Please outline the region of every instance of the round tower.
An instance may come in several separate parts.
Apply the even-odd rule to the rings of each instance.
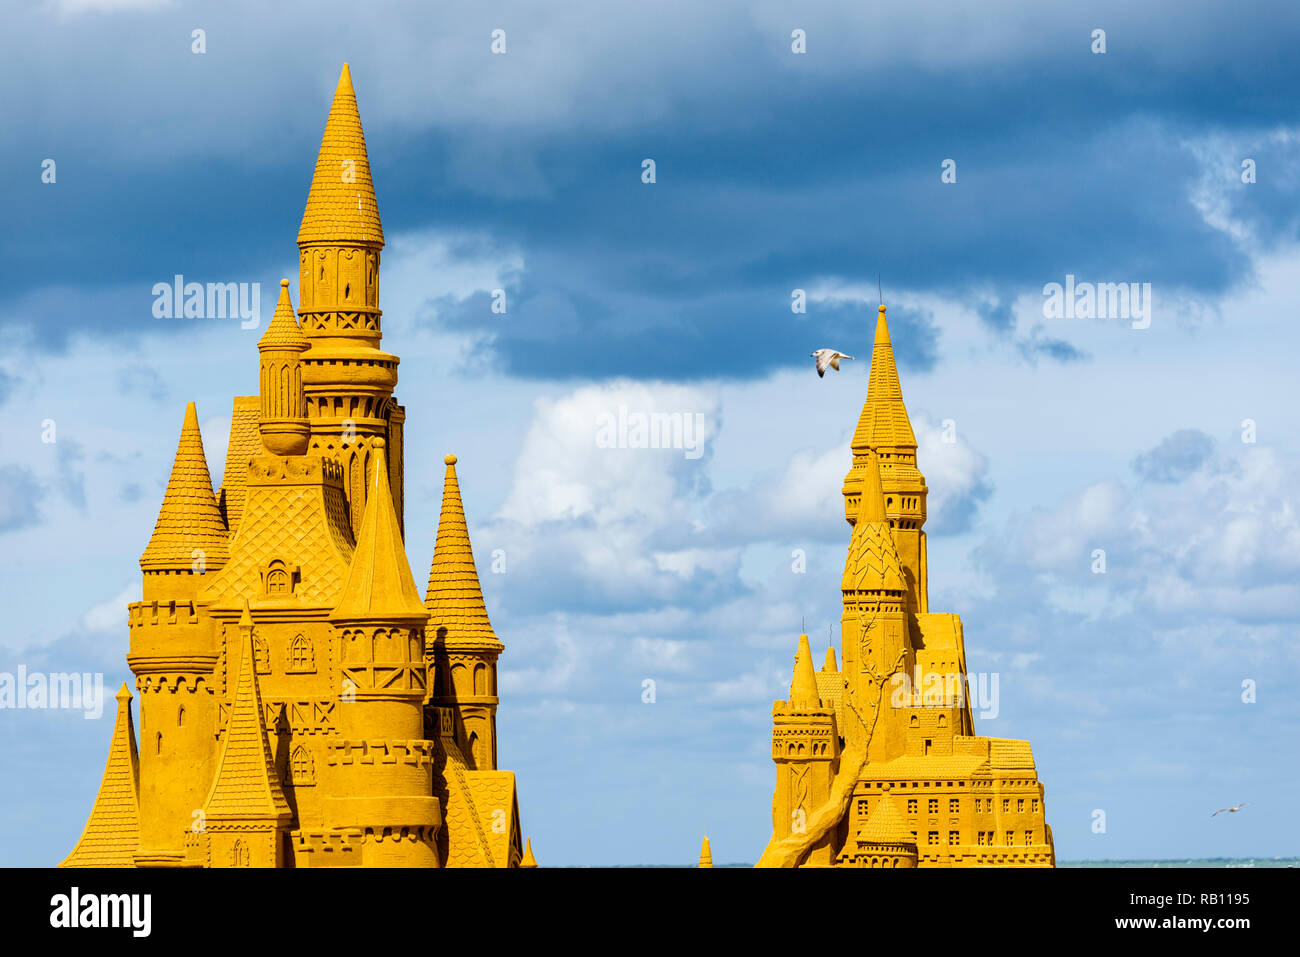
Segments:
[[[211,677],[219,654],[212,619],[201,613],[194,597],[206,576],[222,569],[228,560],[227,533],[212,490],[195,405],[188,403],[175,460],[153,535],[141,559],[144,601],[129,605],[130,650],[126,661],[136,677],[140,711],[140,847],[135,857],[139,866],[168,866],[182,863],[185,836],[202,804],[212,774],[217,717]]]
[[[329,743],[327,761],[335,767],[336,795],[325,800],[326,826],[360,831],[363,866],[438,867],[436,838],[441,819],[440,803],[432,794],[433,743],[423,737],[427,671],[424,659],[424,628],[429,615],[418,595],[403,548],[382,457],[383,439],[378,439],[371,491],[342,595],[329,619],[337,631],[340,659],[339,737]]]
[[[284,456],[301,455],[307,451],[310,430],[303,387],[301,357],[309,346],[295,319],[288,288],[290,280],[282,279],[279,297],[273,318],[258,343],[259,355],[260,408],[259,429],[263,446],[271,453]]]
[[[894,535],[907,587],[908,609],[916,613],[928,612],[928,579],[924,525],[926,520],[928,489],[917,462],[917,443],[903,399],[886,318],[886,307],[882,304],[879,309],[869,376],[868,393],[852,441],[852,464],[843,484],[846,520],[851,526],[856,523],[863,481],[870,453],[877,459],[888,521]]]
[[[384,239],[359,114],[347,64],[343,66],[321,143],[316,167],[298,237],[300,256],[300,327],[310,347],[300,357],[312,452],[339,458],[345,466],[345,486],[354,527],[360,525],[367,495],[367,474],[377,455],[388,467],[387,458],[376,451],[376,441],[386,438],[393,405],[391,397],[397,382],[398,357],[380,350],[381,333],[379,299],[379,268]]]
[[[430,709],[445,708],[452,710],[455,740],[469,766],[477,770],[494,770],[497,765],[496,713],[499,700],[497,693],[497,661],[504,647],[495,634],[487,613],[476,568],[455,468],[457,457],[449,453],[445,458],[444,494],[425,601],[430,616],[427,629],[426,659],[432,664],[429,703]]]

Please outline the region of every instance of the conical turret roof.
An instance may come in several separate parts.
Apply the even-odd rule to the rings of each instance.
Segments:
[[[698,867],[703,868],[711,868],[714,866],[712,861],[710,844],[707,836],[703,836],[699,860]]]
[[[885,306],[881,305],[879,310],[868,383],[868,393],[852,442],[853,452],[860,452],[867,448],[915,448],[917,444],[904,403],[887,322]]]
[[[902,590],[906,587],[901,563],[886,514],[878,460],[874,452],[870,450],[864,470],[858,516],[853,531],[842,581],[842,590]]]
[[[332,618],[342,620],[426,619],[429,615],[419,596],[409,565],[389,486],[384,441],[376,440],[374,444],[374,474],[349,572],[338,604],[333,611]]]
[[[279,297],[272,319],[258,342],[259,350],[279,349],[305,351],[309,345],[302,333],[295,316],[289,294],[289,279],[282,279]]]
[[[875,844],[906,844],[915,842],[911,832],[893,804],[890,794],[885,792],[857,834],[857,841]]]
[[[383,246],[384,237],[372,181],[365,140],[348,66],[345,62],[340,75],[322,138],[314,175],[297,240],[299,244],[322,242],[333,243],[354,243]]]
[[[430,613],[428,634],[435,637],[445,628],[442,640],[449,646],[466,643],[478,645],[499,643],[488,616],[475,564],[455,467],[457,456],[449,454],[444,460],[446,467],[442,505],[427,589],[425,603]]]
[[[205,567],[210,570],[222,567],[228,559],[228,533],[213,493],[194,402],[189,402],[187,406],[173,467],[152,537],[140,560],[141,568],[146,571],[161,569],[190,569],[197,559],[195,549],[202,551]]]
[[[291,813],[281,788],[266,733],[263,707],[253,661],[253,623],[246,599],[240,621],[240,649],[236,690],[224,734],[216,773],[204,807],[206,816],[244,820],[287,820]]]
[[[100,788],[82,834],[75,848],[59,866],[100,868],[115,867],[135,867],[133,856],[139,845],[139,765],[130,707],[132,696],[125,683],[116,695],[117,712],[105,769]]]

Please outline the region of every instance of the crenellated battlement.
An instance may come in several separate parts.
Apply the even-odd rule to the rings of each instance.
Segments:
[[[327,746],[327,763],[332,766],[362,764],[403,764],[421,768],[432,767],[435,748],[434,742],[426,740],[377,740],[353,740],[331,741]]]

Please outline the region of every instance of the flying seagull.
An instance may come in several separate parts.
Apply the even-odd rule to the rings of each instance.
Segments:
[[[1211,816],[1216,816],[1220,813],[1233,813],[1237,812],[1242,808],[1251,804],[1251,802],[1244,802],[1234,806],[1217,810]]]
[[[810,354],[816,361],[816,366],[819,377],[823,377],[828,366],[839,372],[839,359],[853,359],[853,357],[831,349],[820,349]]]

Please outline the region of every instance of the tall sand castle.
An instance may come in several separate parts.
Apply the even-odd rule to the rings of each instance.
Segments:
[[[421,600],[404,548],[404,409],[394,398],[399,358],[381,350],[380,258],[384,237],[350,73],[344,64],[328,117],[298,237],[300,302],[296,317],[284,279],[273,318],[258,343],[260,394],[234,399],[223,484],[213,493],[194,404],[186,408],[175,461],[152,537],[142,556],[143,601],[129,605],[129,653],[139,704],[138,741],[128,687],[121,689],[104,777],[82,836],[62,866],[122,867],[536,866],[522,838],[514,774],[497,768],[497,659],[504,649],[489,621],[474,562],[455,469],[456,456],[447,455],[442,506],[426,593]]]

